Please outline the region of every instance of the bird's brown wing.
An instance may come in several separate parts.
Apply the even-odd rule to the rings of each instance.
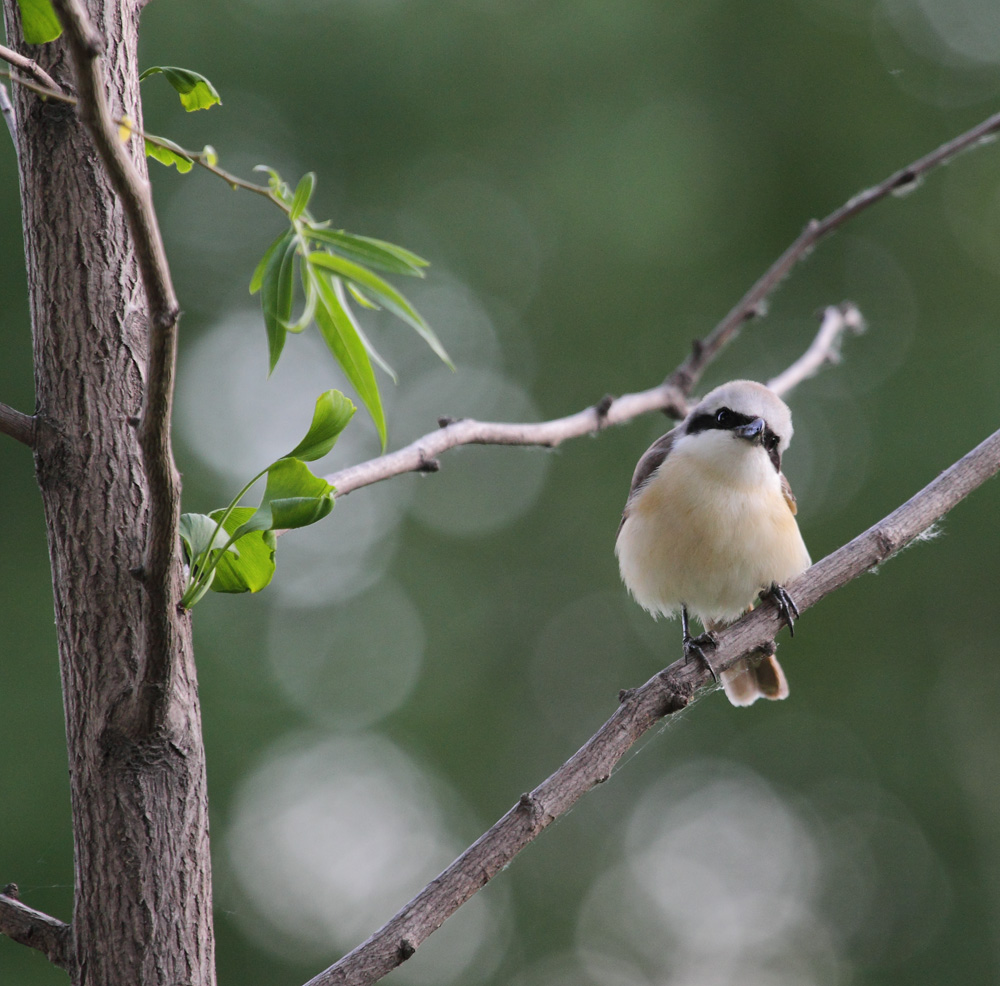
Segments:
[[[779,475],[781,485],[781,489],[783,497],[790,510],[793,515],[797,514],[797,502],[786,477],[783,473]]]
[[[618,534],[629,513],[629,508],[637,493],[661,465],[670,452],[680,430],[678,426],[655,441],[646,451],[638,461],[632,479],[630,490],[618,529]]]

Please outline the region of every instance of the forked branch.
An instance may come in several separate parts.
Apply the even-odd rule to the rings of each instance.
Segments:
[[[857,194],[822,220],[811,220],[796,239],[706,337],[693,343],[691,354],[657,388],[615,399],[608,397],[595,406],[566,417],[547,422],[527,424],[486,423],[467,419],[446,423],[439,432],[430,433],[397,452],[346,468],[326,477],[340,496],[369,484],[411,471],[434,471],[438,467],[437,454],[464,444],[504,444],[554,446],[569,438],[594,433],[609,424],[618,424],[652,410],[660,410],[677,419],[686,415],[687,400],[707,366],[747,321],[760,314],[766,301],[796,264],[806,257],[820,240],[866,209],[890,195],[909,189],[935,168],[1000,131],[1000,112],[871,187]],[[822,360],[810,372],[835,357],[837,345],[825,350],[819,336],[814,344]],[[781,376],[775,380],[780,394],[791,388]],[[857,331],[861,322],[857,315],[858,325],[846,324],[837,332],[838,339],[846,328]]]

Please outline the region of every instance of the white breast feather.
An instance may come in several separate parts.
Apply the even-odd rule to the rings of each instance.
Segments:
[[[622,578],[640,605],[655,615],[675,616],[682,605],[704,622],[725,622],[735,619],[750,607],[759,591],[773,583],[785,583],[809,567],[810,559],[794,518],[781,492],[780,479],[761,447],[733,447],[733,436],[722,431],[680,438],[658,470],[632,500],[616,546]]]

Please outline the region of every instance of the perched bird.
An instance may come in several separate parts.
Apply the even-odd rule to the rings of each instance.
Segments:
[[[655,616],[681,616],[685,654],[698,654],[710,665],[703,650],[711,638],[691,638],[688,614],[698,617],[709,634],[749,611],[758,595],[773,597],[791,629],[798,611],[782,585],[807,569],[811,561],[795,520],[796,501],[781,470],[781,457],[793,435],[790,410],[775,393],[760,383],[737,379],[712,390],[678,426],[655,442],[639,460],[618,532],[616,550],[624,583],[639,604]],[[746,659],[720,675],[724,689],[733,705],[748,706],[758,698],[783,699],[788,695],[787,679],[774,655],[755,663]]]

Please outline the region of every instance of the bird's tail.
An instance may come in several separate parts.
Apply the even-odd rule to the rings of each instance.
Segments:
[[[741,660],[727,670],[721,672],[720,678],[727,697],[734,706],[749,706],[759,698],[778,700],[786,698],[790,692],[786,677],[775,655],[767,655],[758,661],[751,658]]]

